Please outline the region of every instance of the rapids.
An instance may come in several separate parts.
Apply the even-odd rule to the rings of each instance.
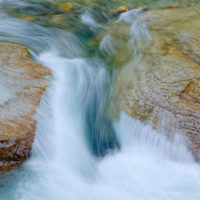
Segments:
[[[14,42],[29,46],[33,59],[52,70],[53,76],[49,78],[51,85],[44,94],[35,118],[37,122],[37,132],[31,157],[22,167],[0,175],[0,200],[124,200],[200,200],[200,167],[186,146],[187,139],[180,135],[177,129],[177,134],[172,140],[168,140],[167,135],[156,132],[149,126],[138,121],[121,112],[118,119],[111,120],[107,112],[114,82],[112,73],[104,59],[106,54],[108,57],[116,51],[112,38],[108,35],[102,39],[98,48],[89,45],[89,37],[95,35],[103,28],[104,24],[98,21],[98,17],[103,15],[104,23],[109,19],[99,12],[94,18],[93,8],[87,8],[81,12],[79,20],[75,25],[75,33],[71,30],[65,31],[66,27],[45,26],[46,21],[28,22],[9,15],[2,10],[0,14],[0,40]],[[130,23],[132,28],[130,30],[130,44],[135,51],[131,62],[138,62],[142,53],[141,49],[145,38],[145,43],[152,39],[144,23],[137,23],[137,17],[141,11],[132,11],[123,14],[111,23]],[[30,5],[22,1],[17,6],[25,6]],[[104,51],[103,57],[99,52]]]

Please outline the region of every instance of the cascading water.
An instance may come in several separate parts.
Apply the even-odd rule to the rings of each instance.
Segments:
[[[23,167],[1,176],[0,189],[0,199],[5,200],[99,200],[189,200],[198,200],[200,196],[200,168],[184,144],[186,139],[178,134],[170,142],[165,135],[161,135],[142,123],[131,118],[124,113],[120,113],[120,118],[113,123],[109,118],[106,112],[111,86],[110,76],[101,58],[94,56],[88,58],[83,51],[83,45],[75,34],[65,32],[56,28],[49,28],[15,19],[1,13],[1,22],[0,39],[21,43],[26,45],[30,48],[35,59],[52,70],[54,76],[50,77],[51,85],[43,97],[36,116],[37,124],[37,132],[31,158],[25,163]],[[140,38],[135,37],[143,31],[133,22],[134,32],[130,45],[134,45],[137,49],[140,44]],[[101,49],[114,51],[112,40],[109,35],[101,44]],[[100,25],[95,24],[95,20],[90,20],[91,15],[84,11],[83,23],[91,22],[92,30],[98,29]],[[139,52],[135,52],[135,56],[141,56]],[[128,15],[128,20],[135,20]],[[125,20],[124,15],[119,20]]]

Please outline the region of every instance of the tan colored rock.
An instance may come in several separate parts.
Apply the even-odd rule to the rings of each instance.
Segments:
[[[189,137],[190,141],[190,146],[197,160],[200,160],[200,9],[200,5],[187,8],[181,8],[151,11],[144,13],[140,17],[149,27],[152,38],[149,44],[142,48],[143,56],[139,63],[129,60],[129,65],[126,70],[123,69],[119,76],[120,83],[118,84],[116,92],[118,96],[120,108],[133,117],[143,121],[147,121],[151,122],[154,128],[170,133],[180,131]]]
[[[0,43],[0,89],[1,93],[0,100],[0,110],[1,108],[0,117],[0,170],[8,170],[21,164],[28,156],[31,149],[34,138],[35,133],[35,129],[36,123],[33,117],[40,102],[41,96],[49,84],[47,80],[43,77],[52,74],[49,70],[41,65],[36,63],[31,60],[30,55],[27,48],[17,44],[7,43]]]
[[[181,6],[173,4],[169,4],[164,7],[164,8],[168,9],[175,8],[179,8]]]
[[[126,12],[130,9],[126,6],[122,6],[112,11],[112,15],[114,16],[118,16],[120,14],[124,12]]]
[[[149,10],[148,9],[148,7],[140,6],[139,6],[134,9],[141,9],[145,11]]]

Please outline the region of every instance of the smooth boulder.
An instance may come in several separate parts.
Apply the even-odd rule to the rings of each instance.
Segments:
[[[0,171],[8,170],[19,165],[25,161],[28,157],[33,144],[36,127],[36,122],[33,117],[40,102],[42,95],[48,86],[49,84],[48,80],[43,77],[51,75],[50,70],[43,66],[33,61],[27,48],[23,46],[16,44],[4,42],[0,42],[0,89],[1,93],[0,98],[0,110],[1,108],[0,117]]]
[[[200,8],[200,4],[194,6],[185,8],[163,9],[161,10],[149,11],[139,15],[138,19],[142,24],[144,30],[144,24],[148,27],[151,38],[139,38],[141,41],[136,41],[137,46],[132,46],[132,49],[140,47],[139,52],[135,49],[136,54],[128,60],[126,65],[121,67],[119,74],[116,79],[117,81],[116,86],[115,95],[118,100],[119,107],[131,116],[147,123],[151,123],[152,127],[166,134],[172,135],[178,132],[189,137],[188,145],[197,160],[200,161]],[[142,57],[139,60],[134,58],[139,55]],[[134,32],[134,26],[132,28]],[[141,42],[144,39],[144,43]]]

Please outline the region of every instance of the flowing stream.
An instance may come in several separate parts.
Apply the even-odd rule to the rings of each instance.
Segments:
[[[22,167],[0,176],[0,200],[123,200],[200,200],[200,166],[194,160],[192,155],[188,150],[185,144],[186,139],[177,133],[173,140],[169,141],[165,135],[157,133],[149,127],[121,112],[119,118],[111,121],[106,112],[113,85],[113,78],[104,57],[99,55],[96,47],[89,47],[88,35],[95,35],[104,25],[98,21],[98,13],[95,18],[91,7],[81,11],[81,16],[75,27],[75,31],[66,31],[66,27],[45,26],[46,21],[28,22],[9,15],[1,11],[0,16],[0,40],[14,42],[28,46],[34,59],[52,70],[53,76],[48,78],[51,84],[44,95],[35,117],[37,124],[37,131],[31,157]],[[140,36],[144,36],[146,42],[151,38],[148,29],[144,24],[138,25],[136,19],[141,11],[133,11],[122,15],[111,23],[132,23],[130,46],[138,49],[132,62],[137,62],[141,54],[140,49],[142,44]],[[110,56],[114,51],[112,40],[108,34],[99,44],[99,48]],[[28,6],[23,1],[16,6]],[[108,19],[102,14],[104,22]]]

